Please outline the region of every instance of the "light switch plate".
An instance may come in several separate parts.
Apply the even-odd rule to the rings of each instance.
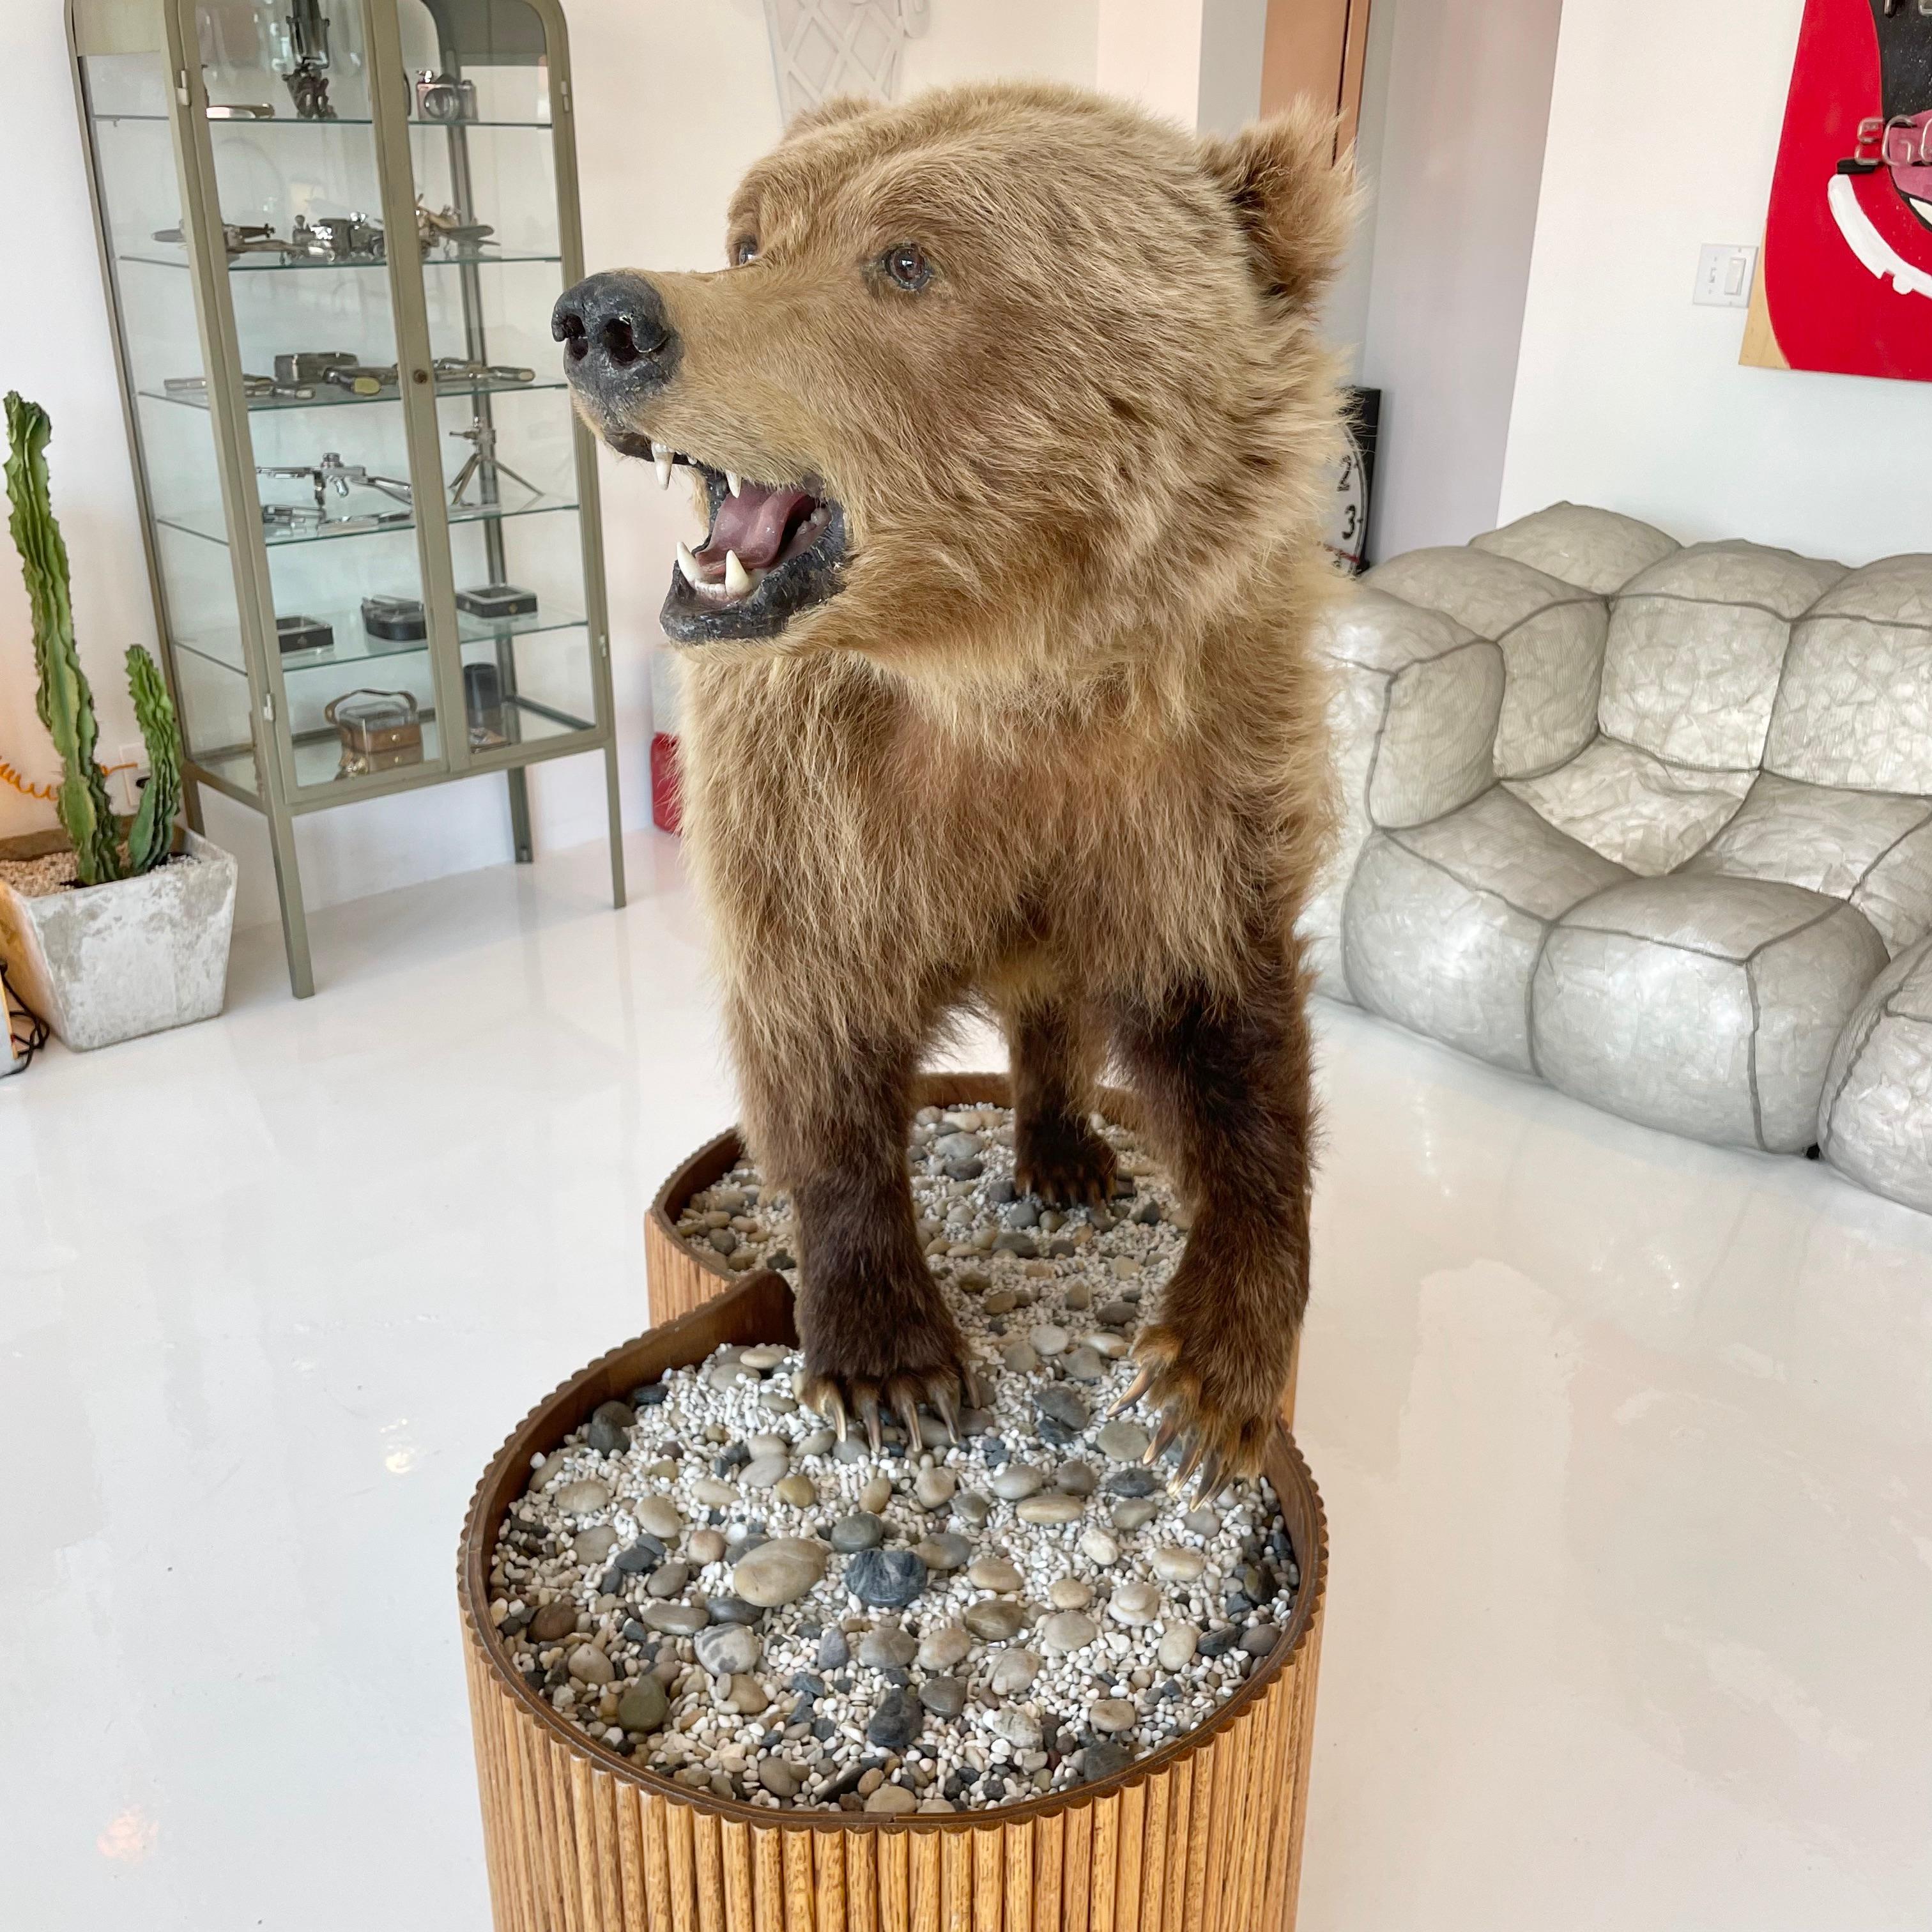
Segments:
[[[1754,246],[1706,243],[1700,247],[1693,301],[1697,305],[1749,308],[1757,252]]]

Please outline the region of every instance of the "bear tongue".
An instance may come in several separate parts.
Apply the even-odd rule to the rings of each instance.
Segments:
[[[736,497],[727,494],[720,500],[706,546],[696,554],[700,563],[722,568],[728,551],[735,550],[742,564],[751,569],[767,568],[776,560],[797,513],[813,502],[809,493],[793,486],[765,486],[746,480]]]

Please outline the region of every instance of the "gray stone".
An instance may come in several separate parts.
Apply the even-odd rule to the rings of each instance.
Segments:
[[[1136,1465],[1115,1472],[1107,1478],[1106,1486],[1109,1494],[1136,1498],[1152,1496],[1160,1486],[1160,1480],[1153,1470]]]
[[[961,1492],[953,1498],[951,1507],[952,1515],[970,1527],[977,1528],[983,1526],[991,1515],[992,1503],[988,1498],[976,1492]]]
[[[914,1553],[930,1571],[946,1573],[963,1568],[972,1558],[972,1545],[966,1538],[948,1531],[928,1538],[916,1545]]]
[[[796,1452],[800,1457],[822,1456],[830,1453],[836,1446],[837,1438],[830,1429],[821,1429],[812,1432],[800,1442]]]
[[[710,1598],[706,1606],[712,1623],[756,1625],[765,1614],[761,1608],[734,1595]]]
[[[616,1532],[608,1526],[597,1526],[578,1533],[572,1540],[572,1552],[578,1562],[587,1566],[596,1565],[610,1554],[616,1543]]]
[[[1138,1311],[1133,1305],[1123,1298],[1116,1298],[1105,1304],[1096,1312],[1095,1318],[1103,1326],[1121,1329],[1133,1328],[1138,1320]]]
[[[902,1689],[890,1690],[875,1709],[866,1727],[867,1740],[875,1747],[892,1751],[903,1751],[909,1746],[921,1727],[922,1712],[919,1704]]]
[[[685,1520],[677,1508],[668,1498],[652,1495],[628,1506],[629,1513],[640,1529],[666,1541],[682,1534]]]
[[[1029,1650],[1018,1648],[1006,1651],[996,1659],[988,1677],[989,1688],[998,1696],[1018,1696],[1032,1685],[1040,1669],[1040,1660]]]
[[[1132,1730],[1138,1721],[1138,1714],[1134,1704],[1125,1699],[1108,1699],[1096,1701],[1088,1707],[1088,1720],[1096,1731],[1108,1735]]]
[[[740,1479],[746,1489],[758,1490],[771,1488],[785,1477],[790,1468],[789,1455],[782,1454],[760,1455],[752,1460],[743,1468]]]
[[[976,1559],[968,1569],[967,1580],[976,1588],[1002,1593],[1014,1593],[1023,1588],[1023,1577],[1018,1568],[1004,1556],[990,1555]]]
[[[740,1559],[732,1576],[736,1594],[764,1608],[792,1602],[816,1585],[825,1574],[827,1552],[824,1546],[809,1538],[777,1538],[763,1543]]]
[[[1069,1494],[1083,1496],[1092,1496],[1097,1485],[1097,1476],[1090,1465],[1076,1458],[1060,1464],[1054,1473],[1053,1487]]]
[[[1151,1623],[1160,1613],[1164,1603],[1162,1594],[1155,1584],[1136,1579],[1120,1583],[1114,1591],[1107,1606],[1109,1617],[1131,1628]]]
[[[914,1791],[898,1784],[886,1783],[878,1786],[865,1798],[864,1808],[868,1814],[893,1814],[911,1812],[919,1808],[920,1802]]]
[[[958,1479],[950,1469],[935,1467],[920,1468],[914,1480],[914,1496],[921,1506],[928,1510],[937,1510],[948,1503],[956,1492]]]
[[[654,1732],[666,1722],[669,1714],[668,1699],[664,1685],[653,1676],[632,1681],[620,1697],[615,1722],[626,1732],[640,1733]]]
[[[1136,1423],[1118,1418],[1102,1426],[1096,1440],[1100,1450],[1112,1459],[1130,1463],[1137,1462],[1150,1442],[1147,1431]],[[1114,1489],[1114,1481],[1110,1478],[1109,1489]]]
[[[612,1683],[615,1676],[614,1667],[603,1652],[588,1643],[580,1645],[571,1652],[567,1660],[568,1675],[578,1681],[600,1686]]]
[[[918,1646],[916,1662],[922,1670],[937,1673],[948,1672],[965,1658],[971,1646],[967,1633],[956,1625],[941,1624],[927,1628]]]
[[[637,1539],[617,1553],[615,1560],[616,1568],[628,1575],[646,1574],[663,1561],[667,1553],[666,1546],[660,1538],[646,1534]]]
[[[918,1555],[910,1550],[868,1549],[855,1553],[848,1560],[844,1574],[844,1586],[862,1602],[875,1607],[902,1607],[916,1598],[924,1588],[927,1574],[926,1564]]]
[[[944,1720],[958,1718],[964,1709],[967,1696],[967,1685],[958,1678],[947,1675],[930,1678],[920,1686],[917,1694],[919,1702],[932,1714]]]
[[[758,1773],[758,1784],[766,1792],[784,1802],[796,1798],[802,1786],[802,1773],[784,1760],[768,1756],[760,1763]]]
[[[1008,1230],[1001,1232],[995,1238],[993,1245],[994,1252],[1006,1253],[1021,1258],[1034,1258],[1040,1252],[1038,1244],[1030,1234]]]
[[[556,1492],[553,1499],[555,1508],[566,1515],[591,1514],[608,1506],[613,1494],[607,1484],[596,1478],[583,1478],[568,1483]]]
[[[1090,1384],[1100,1381],[1107,1371],[1101,1358],[1093,1348],[1083,1345],[1072,1348],[1064,1358],[1064,1372],[1070,1379]]]
[[[1094,1642],[1099,1634],[1098,1626],[1090,1617],[1079,1611],[1068,1610],[1054,1612],[1042,1620],[1035,1634],[1043,1647],[1060,1654],[1076,1652]]]
[[[820,1636],[815,1659],[818,1667],[822,1670],[837,1670],[848,1662],[850,1653],[847,1638],[842,1630],[834,1627],[824,1630]]]
[[[857,1654],[859,1663],[874,1670],[910,1664],[918,1652],[918,1641],[898,1624],[888,1622],[881,1623],[861,1636]]]
[[[646,1585],[648,1593],[654,1598],[667,1598],[675,1597],[686,1588],[692,1574],[690,1564],[681,1560],[674,1560],[662,1564],[650,1575]]]
[[[1070,1523],[1078,1520],[1085,1514],[1084,1498],[1055,1490],[1025,1498],[1016,1507],[1016,1514],[1022,1521],[1039,1526]]]
[[[698,1663],[715,1677],[725,1677],[754,1670],[762,1649],[755,1633],[740,1624],[713,1625],[694,1634],[693,1648]]]
[[[644,1605],[638,1613],[643,1623],[662,1634],[693,1635],[706,1627],[710,1620],[706,1608],[686,1604],[654,1600]]]
[[[1279,1630],[1273,1623],[1264,1621],[1249,1628],[1240,1639],[1240,1648],[1256,1657],[1264,1655],[1273,1648],[1279,1636]]]
[[[828,1532],[828,1540],[833,1550],[846,1554],[877,1547],[884,1541],[886,1526],[878,1516],[865,1510],[838,1519]]]
[[[995,1496],[1004,1500],[1016,1502],[1032,1496],[1045,1486],[1046,1478],[1042,1471],[1025,1462],[1008,1462],[994,1474],[991,1485]]]
[[[1081,1754],[1081,1768],[1083,1778],[1090,1783],[1119,1774],[1132,1762],[1132,1753],[1130,1748],[1115,1739],[1099,1740],[1085,1748]]]
[[[1030,1198],[1016,1201],[1005,1208],[1001,1218],[1005,1226],[1016,1230],[1030,1230],[1038,1226],[1040,1210]]]
[[[942,1162],[970,1160],[977,1156],[983,1151],[983,1144],[977,1135],[962,1130],[947,1133],[932,1142],[931,1151],[934,1157]]]
[[[1042,1419],[1055,1421],[1067,1430],[1077,1431],[1084,1428],[1090,1418],[1085,1402],[1076,1392],[1062,1385],[1053,1384],[1038,1390],[1034,1396],[1035,1408]]]
[[[1030,1375],[1039,1369],[1040,1358],[1031,1345],[1023,1339],[1015,1338],[1004,1344],[1001,1350],[1001,1360],[1010,1372],[1020,1376]]]
[[[1013,1602],[991,1598],[974,1602],[963,1612],[962,1621],[968,1631],[984,1642],[1006,1642],[1018,1634],[1024,1622],[1022,1612]]]
[[[1040,1746],[1042,1735],[1040,1720],[1018,1706],[1006,1706],[994,1711],[986,1720],[988,1728],[1019,1750],[1036,1750]]]

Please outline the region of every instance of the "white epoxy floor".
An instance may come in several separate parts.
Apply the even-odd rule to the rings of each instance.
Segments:
[[[243,934],[220,1022],[80,1058],[55,1051],[0,1098],[0,1925],[25,1931],[473,1931],[488,1919],[452,1598],[455,1532],[483,1462],[533,1398],[644,1320],[640,1216],[663,1172],[732,1112],[702,974],[702,932],[668,840],[632,841],[633,905],[614,917],[595,849],[360,904],[316,920],[320,998],[290,1001],[273,932]],[[1301,1924],[1306,1932],[1558,1932],[1566,1928],[1856,1932],[1932,1925],[1932,1222],[1861,1194],[1816,1167],[1705,1150],[1616,1122],[1335,1008],[1322,1009],[1328,1126],[1316,1300],[1303,1360],[1301,1437],[1327,1499],[1334,1550]]]

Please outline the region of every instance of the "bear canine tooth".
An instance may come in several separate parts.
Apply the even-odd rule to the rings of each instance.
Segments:
[[[730,494],[735,498],[741,494],[741,478],[739,473],[727,470],[725,473]]]
[[[674,452],[666,446],[654,441],[651,444],[652,457],[661,488],[668,488],[674,459]]]
[[[724,580],[728,594],[736,598],[747,596],[755,586],[755,580],[747,572],[734,550],[728,550]]]
[[[693,588],[700,587],[704,582],[696,558],[687,544],[680,540],[677,547],[677,562],[680,572]]]

